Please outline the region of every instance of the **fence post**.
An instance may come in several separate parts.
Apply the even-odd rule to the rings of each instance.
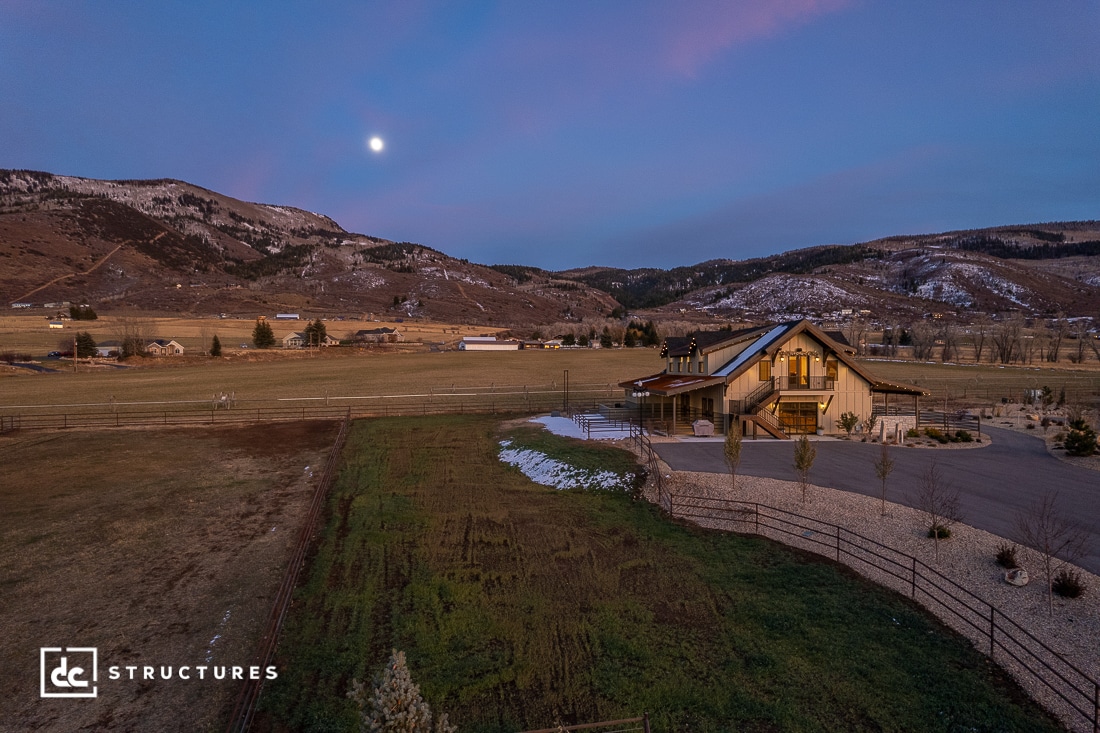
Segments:
[[[990,658],[994,659],[994,649],[995,619],[996,607],[991,605],[990,618]]]
[[[760,535],[759,526],[759,503],[754,503],[754,508],[755,534]]]
[[[647,712],[643,714],[643,733],[651,733],[650,725],[648,716]]]
[[[840,535],[841,529],[838,524],[836,527],[836,561],[840,563]]]
[[[917,572],[916,567],[916,560],[915,555],[912,559],[911,593],[911,598],[915,598]]]

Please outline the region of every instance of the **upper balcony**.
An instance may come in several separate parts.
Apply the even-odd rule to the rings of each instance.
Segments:
[[[830,392],[835,390],[836,381],[834,378],[823,376],[780,376],[776,378],[777,384],[777,388],[781,391],[799,391]]]

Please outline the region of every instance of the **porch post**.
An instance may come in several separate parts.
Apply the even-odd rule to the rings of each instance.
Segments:
[[[677,431],[677,422],[678,404],[678,400],[679,394],[673,396],[672,410],[671,435],[675,435]]]
[[[914,428],[919,430],[920,417],[919,404],[919,399],[918,395],[913,395],[914,402],[915,422]]]

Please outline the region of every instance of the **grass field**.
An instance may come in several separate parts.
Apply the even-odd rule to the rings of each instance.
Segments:
[[[0,679],[0,730],[220,730],[241,684],[233,681],[108,681],[106,665],[249,665],[314,487],[305,467],[322,463],[337,430],[333,423],[299,423],[197,430],[14,433],[0,437]],[[95,700],[39,700],[39,647],[97,646],[100,657],[100,691]]]
[[[64,339],[71,340],[77,332],[86,331],[97,341],[118,340],[124,324],[151,338],[175,339],[190,353],[204,352],[209,348],[213,335],[217,334],[226,353],[241,351],[240,344],[246,344],[252,349],[252,334],[256,320],[235,318],[188,318],[172,317],[161,314],[137,315],[102,315],[95,321],[65,321],[63,330],[49,329],[49,318],[39,313],[33,314],[0,314],[0,351],[26,351],[39,358],[52,350],[59,350],[59,343]],[[409,343],[455,342],[464,336],[496,333],[497,329],[489,326],[447,324],[409,319],[403,322],[363,320],[326,321],[326,331],[335,338],[343,338],[349,333],[364,329],[387,327],[399,329]],[[302,330],[309,324],[308,320],[270,321],[276,338],[281,340],[288,333]]]
[[[369,679],[394,647],[406,651],[413,676],[434,709],[448,712],[463,733],[522,730],[650,713],[654,731],[854,731],[1059,730],[995,666],[906,600],[871,585],[838,566],[767,542],[672,524],[650,505],[606,492],[558,492],[534,484],[496,459],[500,428],[491,418],[449,417],[357,422],[346,447],[344,467],[328,500],[327,522],[284,630],[278,654],[283,675],[267,687],[261,702],[265,725],[303,731],[354,730],[354,710],[345,695],[352,678]],[[576,443],[546,438],[539,447],[559,456],[576,455]]]
[[[953,403],[972,404],[1000,402],[1002,398],[1021,402],[1024,390],[1037,389],[1048,386],[1057,393],[1064,386],[1068,399],[1087,405],[1095,402],[1100,392],[1100,370],[1094,362],[1082,367],[1075,367],[1071,364],[1020,366],[922,363],[918,362],[867,360],[865,366],[883,379],[917,384],[932,393],[933,398],[942,399],[946,394]]]
[[[113,396],[114,403],[192,401],[209,407],[213,393],[234,393],[240,407],[306,404],[365,404],[349,397],[420,394],[476,388],[487,391],[497,386],[541,386],[559,392],[567,369],[574,397],[586,384],[600,396],[622,399],[623,393],[617,382],[658,371],[662,363],[654,349],[619,349],[615,350],[539,350],[508,352],[387,353],[334,351],[311,358],[304,353],[259,355],[246,360],[157,360],[163,363],[147,367],[44,374],[26,372],[0,380],[4,391],[0,409],[34,411],[36,406],[92,404],[102,411]],[[131,409],[151,409],[149,404]]]

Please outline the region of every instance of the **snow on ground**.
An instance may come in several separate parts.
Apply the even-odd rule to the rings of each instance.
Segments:
[[[530,422],[538,423],[553,433],[562,436],[583,439],[589,438],[579,425],[569,418],[544,416],[544,417],[533,418]],[[608,440],[624,439],[630,437],[629,431],[625,430],[605,431],[591,434],[591,439]],[[597,420],[602,419],[600,415],[591,415],[590,418]]]
[[[501,442],[500,460],[517,467],[529,478],[536,483],[560,489],[586,489],[629,490],[628,479],[609,471],[592,471],[578,468],[552,458],[538,451],[511,447],[511,441],[506,440]]]
[[[622,476],[610,471],[595,471],[578,468],[550,457],[538,451],[512,447],[511,441],[506,440],[501,442],[500,460],[517,467],[534,482],[559,489],[580,488],[615,490],[630,490],[633,476]],[[529,421],[539,424],[557,435],[586,440],[586,433],[570,418],[543,416]],[[617,439],[629,437],[628,431],[611,431],[592,434],[592,439]],[[603,419],[598,415],[588,416],[595,419]]]

